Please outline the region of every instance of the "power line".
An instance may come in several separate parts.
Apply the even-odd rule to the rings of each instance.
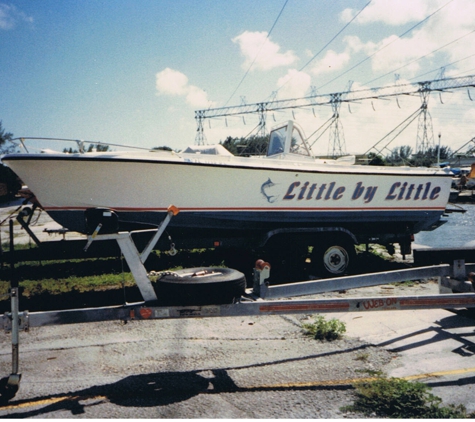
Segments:
[[[475,70],[475,68],[474,68],[467,70],[461,73],[465,74],[469,72],[471,72]]]
[[[448,43],[443,46],[436,49],[431,52],[424,55],[405,64],[396,69],[395,69],[368,82],[364,83],[364,85],[368,85],[378,80],[403,68],[428,56],[435,53],[467,36],[475,32],[475,29],[458,38]]]
[[[402,34],[390,42],[383,46],[378,50],[358,63],[352,67],[326,83],[318,88],[319,90],[342,76],[346,74],[371,58],[384,49],[410,32],[418,26],[429,19],[435,14],[444,8],[449,4],[455,0],[450,0],[445,4],[424,19],[413,26],[406,31]]]
[[[247,76],[262,50],[265,44],[269,38],[273,30],[284,10],[289,0],[286,0],[272,26],[260,48],[249,67],[243,76],[241,80],[225,104],[224,107],[228,104],[231,99],[235,94]]]
[[[475,52],[474,54],[472,54],[463,58],[447,64],[444,66],[447,67],[460,62],[467,59],[472,57],[475,56]],[[436,68],[438,69],[433,69],[429,71],[422,74],[416,76],[408,80],[414,80],[433,72],[436,70],[437,70],[441,67]],[[473,69],[470,70],[463,73],[471,72]]]
[[[349,22],[345,25],[344,26],[335,36],[312,57],[303,67],[299,69],[299,73],[300,72],[304,69],[324,50],[346,29],[363,11],[370,4],[372,0],[370,0]],[[279,87],[277,91],[279,90],[293,78],[289,78],[286,82]]]

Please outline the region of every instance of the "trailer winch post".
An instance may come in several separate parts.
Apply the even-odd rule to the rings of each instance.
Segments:
[[[172,217],[177,215],[179,213],[179,209],[171,204],[167,210],[167,215],[165,219],[161,222],[154,236],[150,240],[140,255],[140,259],[142,263],[145,263],[149,255],[165,230],[170,221]]]
[[[256,296],[263,299],[266,297],[269,284],[266,280],[269,278],[271,265],[261,259],[256,261],[254,270],[253,275],[253,288],[252,293]]]

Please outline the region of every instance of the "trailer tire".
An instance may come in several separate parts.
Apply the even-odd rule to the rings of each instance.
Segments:
[[[354,263],[356,256],[354,244],[348,239],[347,239],[342,236],[338,236],[333,239],[326,240],[314,247],[311,256],[312,265],[317,274],[323,277],[333,277],[343,275],[349,271]]]
[[[171,272],[166,272],[159,276],[154,284],[154,288],[160,305],[173,306],[199,306],[217,304],[224,304],[233,303],[244,294],[246,286],[246,279],[243,273],[233,269],[227,268],[205,267],[183,269]]]

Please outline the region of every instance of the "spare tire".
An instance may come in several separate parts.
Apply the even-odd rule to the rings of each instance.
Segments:
[[[201,305],[224,304],[233,303],[244,294],[246,286],[246,279],[243,273],[233,269],[227,268],[205,267],[183,269],[170,272],[159,273],[158,277],[154,284],[154,288],[160,305],[175,306],[190,305],[203,306]]]

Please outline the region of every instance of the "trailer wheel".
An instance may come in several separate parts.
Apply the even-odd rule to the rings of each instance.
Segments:
[[[335,239],[331,239],[315,246],[314,247],[311,256],[312,265],[317,274],[323,277],[330,277],[339,276],[347,273],[353,264],[356,257],[355,249],[353,243],[350,241],[341,237],[336,237]]]
[[[200,306],[205,305],[233,303],[244,294],[246,286],[246,279],[243,273],[236,270],[227,268],[205,267],[199,267],[161,273],[154,284],[154,288],[157,295],[159,304],[170,306],[193,305]]]

